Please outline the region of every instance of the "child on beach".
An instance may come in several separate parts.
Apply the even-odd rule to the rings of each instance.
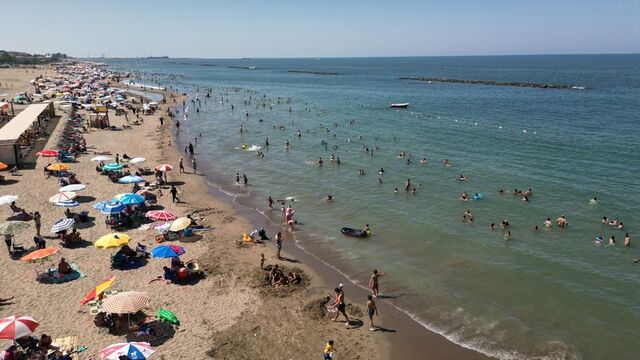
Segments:
[[[334,346],[334,342],[333,340],[329,340],[325,346],[323,353],[324,360],[330,360],[334,358],[335,349]]]
[[[368,295],[367,298],[368,300],[366,305],[367,309],[367,313],[369,320],[369,330],[371,331],[375,331],[376,329],[373,322],[373,316],[378,314],[378,311],[375,303],[373,299],[372,295]]]
[[[261,253],[260,256],[260,269],[262,270],[264,269],[265,257],[263,253]]]

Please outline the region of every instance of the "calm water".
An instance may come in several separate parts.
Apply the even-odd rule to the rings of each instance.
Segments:
[[[393,304],[411,314],[424,325],[461,344],[503,358],[638,359],[640,323],[640,266],[631,260],[640,256],[640,247],[634,243],[629,250],[622,246],[624,232],[600,224],[601,216],[619,217],[635,240],[638,234],[640,147],[640,55],[613,56],[535,56],[348,59],[197,60],[191,59],[149,60],[109,60],[114,68],[144,72],[140,82],[177,88],[201,99],[199,113],[191,103],[189,120],[183,122],[180,138],[185,142],[202,133],[197,149],[199,168],[208,168],[211,182],[278,221],[280,210],[264,211],[268,194],[278,199],[293,195],[297,219],[303,223],[296,235],[301,245],[365,286],[372,267],[388,272],[381,285]],[[575,84],[586,90],[552,90],[402,81],[400,76],[412,76]],[[344,238],[338,230],[343,226],[360,227],[370,222],[374,236],[367,240]],[[532,232],[532,227],[566,213],[570,226],[563,230]],[[501,186],[508,190],[532,188],[535,193],[528,204],[512,194],[498,195]],[[501,230],[489,231],[490,222],[510,221],[513,240],[504,241]],[[594,236],[616,236],[616,246],[595,248]],[[484,193],[484,200],[463,203],[457,199],[463,191]],[[264,158],[237,148],[243,144],[263,146]],[[246,172],[251,187],[235,186],[235,172]],[[464,209],[472,209],[476,224],[466,225],[460,221]],[[415,195],[402,191],[406,179],[422,186]],[[392,110],[386,106],[391,102],[410,102],[408,110]],[[396,156],[402,150],[414,154],[411,166]],[[299,74],[288,70],[338,73],[334,75]],[[328,162],[331,154],[341,157],[340,167]],[[384,183],[378,184],[378,168],[385,167]],[[361,149],[362,145],[377,149],[372,157]],[[461,173],[471,178],[465,183],[454,180]],[[442,166],[443,158],[454,161],[452,169]],[[588,203],[593,195],[601,201],[596,207]],[[322,201],[327,194],[335,196],[333,204]],[[213,88],[212,97],[205,99],[206,88]],[[324,166],[311,163],[322,155]],[[365,169],[366,176],[356,176],[357,169]],[[272,146],[264,148],[264,138],[268,137]],[[287,139],[292,143],[288,152],[284,145]],[[428,165],[418,163],[425,156]]]

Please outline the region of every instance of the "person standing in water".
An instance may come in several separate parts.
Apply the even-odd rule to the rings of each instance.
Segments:
[[[380,273],[379,274],[377,269],[374,269],[369,282],[369,286],[372,291],[374,297],[378,298],[380,294],[379,291],[379,281],[380,277],[384,276],[384,272]]]
[[[367,309],[367,313],[369,320],[369,330],[371,331],[375,331],[376,329],[373,320],[374,315],[378,315],[378,312],[377,307],[373,299],[372,295],[368,295],[367,298],[368,300],[366,304]]]
[[[631,241],[630,236],[628,232],[626,232],[624,238],[624,246],[627,248],[629,248],[631,244]]]
[[[196,174],[197,172],[197,166],[196,159],[197,158],[193,157],[192,162],[193,173]]]
[[[240,184],[240,177],[239,173],[236,173],[236,175],[235,179],[237,184]]]
[[[271,196],[269,196],[267,200],[268,202],[268,207],[271,209],[273,209],[273,200]]]
[[[248,186],[248,179],[246,175],[246,174],[243,173],[243,182],[245,186]]]

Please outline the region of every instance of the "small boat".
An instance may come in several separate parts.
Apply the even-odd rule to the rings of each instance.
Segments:
[[[390,108],[407,108],[409,105],[409,103],[391,103],[390,106]]]
[[[347,236],[360,238],[364,238],[369,236],[369,233],[359,229],[355,229],[347,227],[343,227],[341,230],[342,234],[346,235]]]

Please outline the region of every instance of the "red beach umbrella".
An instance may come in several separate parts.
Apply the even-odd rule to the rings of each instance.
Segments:
[[[176,215],[168,211],[160,210],[152,210],[154,211],[149,211],[144,215],[148,218],[157,221],[172,221],[176,219],[177,217]]]
[[[13,340],[32,334],[39,325],[39,323],[32,318],[28,316],[18,316],[14,315],[0,320],[0,339],[9,339]]]
[[[155,170],[163,172],[170,171],[171,171],[173,167],[171,165],[167,164],[162,164],[155,167]]]
[[[57,157],[59,154],[59,152],[54,150],[45,149],[36,153],[37,156],[46,157]]]

